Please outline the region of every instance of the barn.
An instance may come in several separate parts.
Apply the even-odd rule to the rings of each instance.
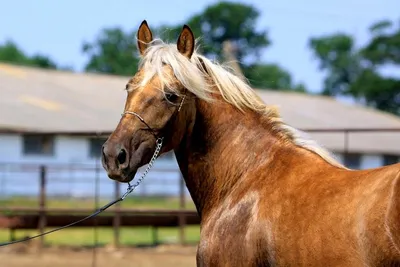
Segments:
[[[124,104],[126,94],[124,90],[128,77],[38,69],[0,63],[0,90],[1,94],[0,117],[0,167],[0,173],[6,173],[10,165],[15,166],[22,164],[62,164],[66,165],[83,164],[93,165],[98,164],[101,146],[107,134],[113,130],[118,123]],[[400,117],[362,106],[343,103],[329,97],[289,92],[266,90],[256,90],[267,104],[277,105],[285,122],[297,128],[304,130],[322,145],[335,154],[340,161],[351,168],[362,169],[380,166],[398,162],[400,157]],[[160,158],[154,168],[174,170],[177,174],[178,170],[173,154],[169,153]]]

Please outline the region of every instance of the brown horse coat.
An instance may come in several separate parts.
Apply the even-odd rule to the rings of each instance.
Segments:
[[[138,44],[142,57],[140,69],[127,85],[128,94],[124,114],[116,129],[103,146],[103,165],[110,178],[123,182],[130,182],[139,167],[149,162],[155,145],[156,138],[160,136],[164,138],[163,152],[174,150],[188,189],[201,217],[201,238],[198,249],[197,260],[199,266],[400,266],[400,164],[366,170],[350,170],[340,165],[324,150],[310,140],[299,136],[299,132],[284,123],[274,109],[264,104],[246,83],[194,51],[194,38],[190,28],[184,25],[176,46],[156,42],[146,22],[142,22],[138,32]],[[130,116],[134,110],[138,115]]]

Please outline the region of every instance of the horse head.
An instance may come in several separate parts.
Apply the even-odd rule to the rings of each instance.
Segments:
[[[103,145],[102,154],[102,164],[110,178],[122,182],[131,182],[139,167],[148,164],[159,141],[163,140],[162,153],[172,150],[181,142],[187,128],[194,116],[194,103],[192,93],[186,88],[191,87],[201,87],[204,81],[203,77],[191,76],[193,72],[200,76],[199,69],[191,61],[195,46],[194,34],[188,26],[184,25],[175,45],[165,44],[161,41],[153,39],[153,35],[146,21],[143,21],[138,29],[137,38],[137,44],[140,55],[139,69],[129,81],[126,86],[127,94],[124,111],[116,128]]]

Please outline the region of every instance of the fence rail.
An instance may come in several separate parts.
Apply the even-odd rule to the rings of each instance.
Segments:
[[[78,223],[73,227],[112,227],[114,232],[113,237],[113,243],[115,247],[120,247],[120,228],[126,226],[150,226],[153,230],[153,237],[152,244],[158,244],[157,233],[158,227],[179,227],[180,231],[179,238],[179,244],[185,244],[185,233],[184,228],[188,225],[199,225],[200,221],[198,214],[195,210],[149,210],[127,209],[116,209],[102,213],[96,217]],[[52,209],[48,208],[44,209],[19,207],[21,208],[3,209],[0,208],[0,213],[6,212],[6,215],[0,216],[0,227],[7,228],[10,230],[10,241],[16,240],[15,235],[15,230],[30,229],[35,229],[39,228],[39,233],[43,233],[46,227],[60,227],[82,219],[94,211],[87,209]],[[40,237],[40,247],[44,246],[45,237]]]
[[[61,182],[68,183],[69,181],[62,178],[56,179],[49,174],[59,171],[66,170],[70,171],[72,169],[61,166],[48,166],[42,165],[34,167],[33,165],[29,164],[27,169],[23,168],[24,179],[30,179],[27,186],[31,186],[33,177],[38,177],[36,185],[38,186],[38,193],[36,199],[30,199],[33,206],[0,206],[0,228],[6,228],[10,230],[10,240],[15,240],[15,230],[28,229],[37,229],[40,234],[45,232],[46,228],[53,227],[59,227],[81,219],[92,213],[101,206],[99,196],[99,178],[90,181],[95,183],[94,189],[95,201],[92,202],[93,208],[85,207],[72,207],[63,208],[57,207],[48,207],[55,200],[59,200],[59,197],[49,194],[48,183]],[[184,244],[186,239],[185,236],[185,227],[189,225],[198,225],[200,221],[196,210],[192,209],[186,209],[186,203],[191,200],[186,198],[187,194],[183,179],[179,176],[179,199],[175,208],[173,209],[167,207],[147,208],[133,208],[121,207],[121,203],[117,203],[115,206],[111,207],[97,217],[88,220],[75,226],[78,227],[98,227],[103,226],[108,227],[112,227],[114,234],[113,244],[120,247],[120,232],[122,227],[129,226],[148,226],[153,228],[153,243],[158,243],[157,236],[157,231],[159,227],[179,227],[179,243]],[[113,198],[116,199],[120,197],[122,192],[121,187],[121,183],[113,182],[108,179],[104,179],[107,183],[109,188],[113,183]],[[43,247],[45,243],[45,237],[40,237],[40,247]],[[75,165],[74,170],[79,173],[82,169]],[[95,171],[96,170],[85,165],[83,169]],[[15,168],[15,174],[20,175],[18,168]],[[152,183],[166,179],[159,178]],[[66,202],[71,201],[65,198],[62,199]],[[25,183],[21,183],[20,186],[24,187]],[[79,200],[74,203],[79,205]],[[3,197],[3,200],[11,199]],[[102,199],[103,202],[108,200]]]
[[[39,229],[40,234],[47,227],[56,227],[67,224],[93,212],[95,208],[101,207],[100,202],[106,198],[110,199],[119,198],[122,192],[120,183],[109,180],[98,161],[94,165],[82,164],[56,164],[40,165],[33,163],[22,163],[2,162],[0,166],[0,201],[10,199],[18,195],[23,196],[25,191],[31,199],[29,206],[13,205],[7,204],[0,205],[0,227],[6,227],[13,231],[20,229]],[[200,223],[195,208],[187,209],[187,203],[193,204],[188,196],[188,192],[177,168],[171,168],[157,167],[150,173],[148,178],[138,189],[135,196],[144,197],[153,195],[178,198],[174,207],[149,207],[137,208],[120,206],[120,203],[106,211],[98,220],[92,220],[81,225],[82,227],[103,226],[112,227],[114,232],[114,245],[119,245],[120,229],[124,226],[135,226],[172,227],[179,227],[179,243],[185,243],[185,226]],[[372,129],[301,129],[308,133],[328,133],[343,134],[343,148],[344,154],[348,153],[351,142],[350,134],[369,133],[396,133],[400,141],[400,128]],[[54,207],[51,201],[69,202],[68,198],[73,198],[79,207]],[[82,201],[95,197],[92,203],[81,206]],[[377,136],[376,142],[382,141]],[[169,189],[173,193],[166,193]],[[40,243],[44,245],[44,238]],[[158,186],[157,191],[153,188]],[[12,233],[11,238],[15,238]]]

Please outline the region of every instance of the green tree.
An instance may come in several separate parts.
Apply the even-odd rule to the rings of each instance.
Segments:
[[[261,63],[252,65],[245,69],[245,76],[254,87],[262,89],[264,88],[274,90],[290,90],[300,92],[306,92],[306,87],[302,84],[294,84],[291,76],[289,72],[285,70],[277,64],[270,64]]]
[[[393,22],[386,20],[375,23],[371,26],[370,30],[372,37],[371,41],[361,50],[361,52],[365,59],[371,63],[377,66],[381,66],[385,64],[400,64],[400,23],[396,28]]]
[[[400,27],[394,28],[392,23],[388,21],[382,21],[374,24],[370,27],[371,39],[364,47],[355,47],[353,37],[347,34],[339,33],[310,39],[309,45],[319,63],[319,69],[326,72],[322,94],[334,96],[351,96],[357,101],[376,108],[396,114],[400,114],[400,77],[395,77],[385,76],[380,73],[381,68],[389,64],[398,68],[400,64]]]
[[[118,28],[108,28],[102,30],[98,37],[92,42],[85,42],[83,45],[82,50],[89,58],[88,62],[85,67],[85,70],[89,72],[96,72],[120,75],[132,75],[137,70],[138,64],[138,54],[136,40],[136,32],[125,32]]]
[[[260,62],[260,54],[272,44],[268,37],[268,33],[266,29],[257,30],[255,26],[261,13],[252,5],[235,2],[226,1],[222,1],[209,6],[203,11],[190,17],[186,22],[192,29],[195,35],[200,40],[200,51],[208,57],[223,61],[223,45],[225,41],[229,41],[234,47],[236,58],[245,76],[253,86],[262,89],[289,90],[294,90],[302,92],[306,91],[304,85],[297,85],[293,83],[291,76],[288,72],[276,64]],[[172,26],[159,29],[163,36],[169,38],[176,38],[182,26],[172,27]]]
[[[26,55],[12,40],[8,40],[2,45],[0,45],[0,61],[2,62],[15,64],[42,68],[51,69],[56,69],[58,68],[56,63],[48,57],[40,54],[36,54],[32,56]]]
[[[338,33],[333,35],[324,36],[317,38],[312,38],[309,44],[312,49],[314,54],[319,61],[319,68],[322,70],[327,71],[327,75],[324,81],[324,86],[322,94],[327,95],[343,95],[348,94],[348,87],[359,75],[361,67],[358,52],[355,48],[353,38],[349,35]]]
[[[260,30],[256,30],[255,26],[260,15],[259,11],[251,5],[234,2],[222,1],[207,7],[204,11],[191,17],[186,23],[190,26],[196,36],[201,37],[202,50],[205,55],[219,59],[222,54],[222,45],[225,40],[229,40],[236,48],[238,61],[241,62],[245,59],[255,58],[257,60],[262,50],[268,47],[271,43],[268,37],[266,29]]]

